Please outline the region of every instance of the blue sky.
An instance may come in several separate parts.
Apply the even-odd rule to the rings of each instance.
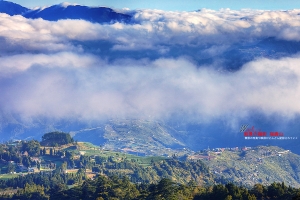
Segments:
[[[170,0],[70,0],[67,2],[78,3],[83,5],[92,6],[105,6],[115,8],[119,8],[142,9],[147,8],[154,9],[158,9],[172,11],[191,11],[203,8],[215,9],[216,10],[223,8],[237,9],[248,8],[256,9],[277,10],[296,9],[300,9],[300,1],[298,0],[240,0],[183,0],[176,0],[178,1]],[[14,0],[13,2],[17,3],[30,8],[38,6],[44,6],[56,4],[63,2],[63,0],[41,0],[37,1],[20,0]]]

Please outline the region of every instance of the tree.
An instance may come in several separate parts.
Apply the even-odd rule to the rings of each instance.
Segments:
[[[27,151],[30,156],[39,156],[40,152],[40,143],[36,140],[31,140],[31,141],[24,143],[23,143],[22,147],[22,151]]]
[[[96,155],[95,160],[96,164],[102,164],[106,162],[106,158],[105,157],[97,156]]]
[[[177,188],[175,184],[170,179],[164,178],[158,183],[158,184],[151,189],[150,188],[150,192],[152,192],[152,195],[148,196],[151,197],[148,199],[154,199],[167,200],[171,200],[176,199],[176,190]]]
[[[74,142],[73,138],[71,137],[69,133],[67,133],[55,131],[56,132],[53,132],[47,133],[42,136],[42,139],[41,144],[45,146],[52,146],[52,147],[56,145],[56,146],[61,145],[72,143]]]
[[[41,166],[40,162],[37,162],[37,167],[40,171],[41,170]]]
[[[73,152],[67,151],[66,150],[65,155],[68,160],[73,160],[74,158],[74,152],[72,151]]]
[[[279,199],[284,193],[284,191],[281,184],[279,183],[274,183],[276,182],[272,183],[267,189],[268,189],[267,195],[268,193],[268,197],[273,198],[277,198]]]
[[[255,184],[252,189],[252,193],[257,197],[260,199],[263,195],[264,193],[264,186],[260,184]]]
[[[28,157],[24,157],[22,161],[22,164],[27,167],[29,167],[31,165],[30,160]]]
[[[232,200],[232,196],[230,195],[226,195],[228,196],[224,199],[227,200]]]
[[[8,163],[7,170],[8,173],[11,173],[15,171],[15,165],[12,163]]]
[[[75,168],[75,164],[74,160],[71,160],[70,162],[70,166],[73,168]]]
[[[247,197],[247,200],[256,200],[256,198],[254,194],[250,195],[250,193]]]
[[[223,185],[219,184],[220,185],[216,185],[213,187],[213,191],[211,197],[212,195],[212,199],[225,199],[227,197],[228,193],[228,189]]]
[[[67,162],[63,162],[61,166],[62,171],[65,172],[67,169]]]
[[[300,192],[299,192],[291,199],[294,200],[300,200]]]

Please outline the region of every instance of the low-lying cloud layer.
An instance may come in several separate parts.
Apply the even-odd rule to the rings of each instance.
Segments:
[[[157,49],[163,46],[178,45],[199,46],[204,47],[207,45],[231,45],[234,43],[256,41],[262,38],[273,37],[280,39],[294,41],[300,41],[300,10],[280,11],[272,11],[244,10],[240,11],[224,10],[217,11],[204,9],[196,12],[167,12],[156,10],[143,10],[135,12],[133,19],[136,23],[132,24],[126,24],[118,23],[106,25],[96,24],[81,20],[61,20],[57,22],[46,21],[41,19],[33,20],[24,18],[20,16],[11,16],[4,14],[0,14],[0,36],[12,50],[14,46],[26,51],[43,51],[50,52],[83,50],[72,43],[73,40],[84,41],[104,40],[114,43],[113,50]],[[7,51],[7,48],[1,51]]]
[[[110,118],[154,118],[169,117],[173,114],[182,114],[191,117],[210,117],[233,114],[240,115],[252,109],[258,109],[267,114],[277,113],[290,116],[300,113],[300,107],[298,103],[300,92],[299,84],[300,70],[297,65],[300,61],[300,56],[275,60],[262,59],[249,63],[236,73],[223,73],[207,68],[199,68],[185,59],[160,59],[153,62],[142,62],[131,61],[124,64],[108,64],[104,61],[91,55],[82,55],[70,53],[62,53],[53,55],[27,55],[0,57],[3,73],[1,79],[1,107],[7,112],[18,113],[26,117],[34,117],[75,118],[84,120]],[[10,62],[18,63],[18,67],[9,63]],[[28,60],[28,56],[34,61]]]
[[[25,121],[47,118],[56,120],[71,119],[85,121],[117,118],[170,119],[174,116],[181,116],[186,119],[207,121],[219,117],[242,118],[248,116],[253,111],[258,111],[267,116],[274,114],[284,117],[292,118],[300,114],[300,81],[299,54],[279,56],[275,59],[257,55],[234,72],[218,70],[227,67],[214,57],[234,48],[236,44],[252,45],[270,37],[280,41],[287,41],[297,43],[300,39],[300,10],[282,11],[270,11],[248,10],[237,11],[227,10],[201,10],[197,12],[167,12],[155,10],[141,10],[134,13],[135,24],[95,24],[81,20],[62,20],[55,22],[26,19],[20,16],[10,16],[0,13],[0,107],[2,113],[10,113]],[[211,59],[210,64],[201,65],[193,59],[195,54],[204,59]],[[149,51],[157,55],[153,58],[149,58]],[[193,48],[196,52],[189,52],[188,48]],[[140,55],[137,60],[135,53]]]

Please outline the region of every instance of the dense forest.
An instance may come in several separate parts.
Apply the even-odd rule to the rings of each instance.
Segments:
[[[291,188],[282,183],[274,183],[268,186],[264,186],[260,184],[256,184],[253,188],[246,188],[241,186],[237,186],[231,183],[225,184],[218,184],[210,186],[198,186],[192,181],[187,184],[178,184],[169,179],[163,178],[156,184],[131,183],[126,176],[121,178],[114,176],[110,177],[100,176],[94,180],[88,179],[83,182],[79,185],[69,189],[64,184],[59,183],[58,179],[62,182],[69,178],[58,174],[54,175],[49,175],[50,181],[42,175],[41,176],[40,180],[45,179],[46,186],[42,184],[34,184],[34,177],[30,176],[25,178],[29,178],[22,189],[18,190],[14,195],[2,194],[1,199],[51,199],[55,200],[64,199],[78,199],[115,200],[196,200],[228,200],[232,199],[247,200],[280,199],[300,200],[300,189]],[[49,183],[53,180],[58,182],[56,184]]]
[[[67,133],[55,131],[56,132],[52,132],[44,134],[42,137],[41,145],[46,146],[55,146],[67,144],[74,142],[73,138],[71,137],[69,133]]]

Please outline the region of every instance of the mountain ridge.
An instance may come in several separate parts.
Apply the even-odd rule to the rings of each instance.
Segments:
[[[2,0],[0,3],[0,12],[5,13],[11,15],[21,15],[26,18],[33,19],[41,18],[45,20],[56,21],[66,19],[81,19],[89,21],[93,23],[114,23],[118,22],[123,23],[131,23],[131,16],[129,15],[117,12],[110,8],[104,7],[91,7],[74,4],[64,3],[58,4],[43,8],[33,9],[26,8],[18,4],[7,1]]]
[[[0,3],[0,13],[5,13],[12,16],[13,15],[21,15],[29,11],[30,9],[27,8],[15,3],[7,1],[1,0]]]

